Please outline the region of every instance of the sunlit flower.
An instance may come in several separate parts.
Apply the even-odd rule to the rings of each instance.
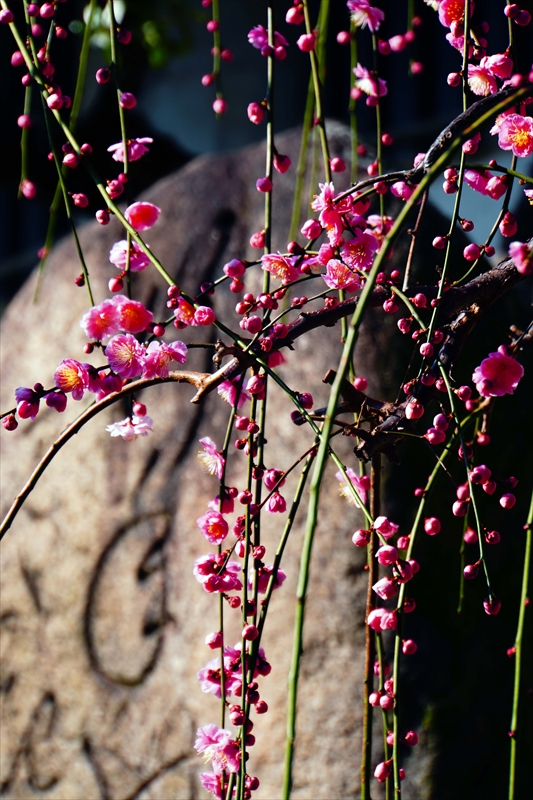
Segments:
[[[353,70],[353,71],[357,79],[355,82],[355,86],[367,95],[374,97],[381,97],[387,95],[388,89],[385,80],[375,77],[371,72],[359,63]]]
[[[146,331],[153,320],[153,314],[139,301],[132,300],[124,295],[116,295],[112,300],[116,307],[119,313],[119,325],[120,329],[128,333],[140,333]]]
[[[228,403],[234,407],[236,403],[236,408],[239,409],[244,405],[245,401],[251,399],[249,394],[245,391],[243,387],[239,388],[239,383],[236,381],[232,381],[226,380],[219,384],[217,388],[218,394]]]
[[[238,772],[240,768],[240,743],[233,739],[231,733],[224,729],[219,729],[215,724],[209,724],[197,730],[197,738],[195,744],[195,748],[198,753],[202,753],[207,760],[211,760],[215,774],[222,774],[223,771],[232,772]]]
[[[114,335],[120,328],[120,313],[114,300],[107,299],[92,308],[82,316],[80,324],[88,338],[97,341],[102,341],[105,337]]]
[[[107,426],[106,429],[112,437],[121,437],[127,441],[131,441],[136,439],[140,436],[145,436],[153,430],[153,422],[151,418],[145,415],[141,417],[134,414],[133,415],[119,422],[113,423]]]
[[[472,92],[479,96],[486,96],[490,94],[494,94],[498,89],[496,80],[492,73],[486,66],[469,64],[468,67],[468,84]]]
[[[363,476],[359,477],[349,466],[346,470],[347,478],[354,489],[362,504],[366,504],[367,494],[370,484],[368,476]],[[360,503],[355,499],[354,494],[343,473],[339,471],[335,476],[340,483],[339,494],[357,507],[360,507]]]
[[[291,259],[285,257],[279,254],[266,254],[261,257],[262,269],[268,272],[274,277],[279,280],[284,284],[297,280],[300,276],[299,271],[294,267]]]
[[[128,161],[134,161],[138,160],[149,151],[145,144],[153,144],[153,139],[149,137],[143,137],[141,138],[127,140]],[[124,161],[124,151],[123,142],[119,142],[108,147],[108,152],[112,152],[114,160],[122,162]]]
[[[506,349],[503,345],[495,352],[489,354],[474,371],[472,378],[480,395],[487,397],[501,396],[507,394],[513,394],[524,373],[524,367],[515,359],[507,355]]]
[[[125,210],[124,215],[126,219],[136,231],[144,231],[152,227],[158,220],[160,213],[160,208],[149,202],[134,202]]]
[[[87,368],[79,362],[73,359],[64,359],[58,366],[54,375],[55,385],[62,391],[66,393],[72,393],[73,400],[81,400],[85,391],[88,387],[89,378]]]
[[[196,523],[204,536],[210,543],[219,545],[225,539],[228,533],[228,523],[218,511],[210,510],[204,515],[197,519]]]
[[[132,272],[141,271],[145,269],[149,264],[150,260],[142,251],[136,242],[132,241],[130,247],[130,258],[129,267]],[[126,269],[127,263],[127,240],[122,240],[114,244],[110,252],[109,259],[116,267],[122,271]]]
[[[157,341],[151,341],[146,350],[146,352],[143,369],[143,378],[150,379],[156,377],[163,378],[167,378],[169,374],[169,364],[172,362],[181,363],[185,363],[187,355],[187,346],[182,342],[176,341],[169,344]]]
[[[498,133],[498,144],[504,150],[511,150],[514,155],[520,157],[525,157],[530,156],[533,152],[533,117],[512,114],[506,116],[501,123]]]
[[[112,370],[122,378],[127,379],[133,378],[141,374],[143,368],[145,353],[144,349],[135,338],[130,334],[118,334],[112,338],[105,349],[105,354]]]
[[[326,273],[321,275],[327,286],[333,289],[342,290],[352,293],[358,291],[361,286],[361,278],[354,271],[337,259],[332,259],[327,263]]]
[[[353,269],[369,270],[372,265],[375,254],[379,247],[379,242],[376,236],[369,232],[364,232],[357,228],[355,231],[355,236],[342,244],[340,251],[341,257],[346,264]]]
[[[198,451],[198,457],[204,467],[209,474],[214,475],[220,480],[222,479],[224,472],[225,460],[222,454],[218,451],[214,442],[209,437],[205,437],[199,440],[204,447],[204,451]]]
[[[356,27],[368,27],[371,32],[376,32],[379,28],[381,23],[384,19],[385,15],[381,9],[370,6],[369,0],[348,0],[347,4],[348,8],[351,12],[351,18]]]
[[[177,301],[179,306],[175,309],[174,314],[176,321],[182,323],[182,327],[190,325],[194,325],[194,316],[195,310],[191,303],[190,303],[182,297],[179,297]]]

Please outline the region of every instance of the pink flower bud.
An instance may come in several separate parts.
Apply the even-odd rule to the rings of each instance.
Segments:
[[[373,707],[375,707],[379,705],[380,698],[381,694],[380,692],[372,692],[369,696],[369,704]]]
[[[468,503],[463,501],[455,501],[452,507],[452,512],[454,516],[459,517],[464,517],[468,510]]]
[[[446,243],[447,241],[445,237],[440,236],[433,238],[432,246],[436,249],[443,249],[446,247]]]
[[[430,517],[429,518],[425,518],[424,523],[424,529],[427,534],[431,536],[435,535],[439,533],[441,529],[441,524],[437,517]]]
[[[392,759],[385,762],[380,762],[376,767],[374,773],[374,777],[380,782],[385,782],[390,776],[392,772]]]
[[[330,165],[332,173],[340,173],[346,171],[346,165],[343,159],[338,157],[335,157],[330,160]]]
[[[501,222],[500,221],[499,230],[501,235],[508,238],[512,237],[516,234],[518,229],[518,225],[515,217],[512,213],[508,211],[504,215]]]
[[[481,255],[481,248],[477,245],[475,243],[471,243],[464,248],[463,253],[464,258],[468,261],[474,261],[478,259]]]
[[[80,208],[84,208],[88,206],[89,201],[86,195],[82,193],[76,193],[72,195],[72,198],[75,206]]]
[[[123,92],[120,97],[119,102],[122,108],[127,109],[132,109],[136,106],[137,102],[136,98],[132,93],[128,92]]]
[[[514,494],[507,493],[502,495],[499,501],[500,505],[505,509],[509,509],[513,508],[516,502],[516,498]]]
[[[359,529],[354,533],[352,537],[352,541],[356,546],[361,547],[365,547],[369,544],[371,536],[371,531]]]
[[[447,77],[447,81],[448,85],[452,87],[456,87],[460,85],[461,81],[461,77],[460,73],[452,72],[453,73],[449,73]]]
[[[275,154],[273,161],[273,165],[277,172],[283,174],[288,171],[292,163],[290,158],[286,155],[280,154]]]
[[[419,402],[413,398],[409,400],[406,406],[405,411],[406,418],[410,420],[413,419],[417,419],[422,417],[424,413],[424,406]]]
[[[222,115],[227,111],[228,107],[228,103],[222,98],[216,98],[212,105],[213,111],[218,115]]]
[[[102,225],[106,225],[109,223],[110,219],[110,215],[108,211],[106,210],[98,210],[95,215],[98,222]]]
[[[24,114],[23,114],[18,117],[17,122],[18,126],[21,128],[29,128],[31,125],[31,119],[30,115]]]
[[[3,9],[0,13],[0,23],[7,24],[9,24],[13,22],[14,18],[13,12],[8,9]]]
[[[404,737],[404,742],[406,746],[413,747],[418,744],[419,738],[416,732],[411,730],[406,733]]]
[[[247,110],[248,119],[254,124],[259,125],[262,121],[264,117],[264,109],[262,105],[256,102],[253,102],[248,105]]]
[[[301,229],[301,234],[310,240],[318,238],[322,232],[322,227],[319,222],[315,219],[310,219],[305,222]]]
[[[288,10],[286,15],[285,20],[288,24],[299,25],[304,21],[304,13],[301,5],[297,5],[292,7]]]
[[[296,43],[299,49],[304,52],[311,52],[315,49],[316,43],[316,39],[315,34],[311,33],[309,34],[304,34],[299,37]]]
[[[483,602],[483,606],[486,614],[491,615],[497,615],[501,608],[501,601],[494,595],[485,598]]]
[[[389,694],[385,694],[380,697],[379,704],[383,710],[392,710],[394,707],[394,700]]]
[[[499,532],[494,530],[495,531],[487,531],[485,534],[485,540],[487,544],[491,545],[499,543],[501,538]]]
[[[377,550],[376,556],[378,560],[381,565],[386,566],[390,565],[394,563],[398,560],[398,552],[395,546],[389,545],[384,545]]]
[[[271,179],[267,176],[260,178],[256,181],[256,185],[257,191],[264,193],[268,193],[272,190],[273,186]]]
[[[354,377],[353,385],[357,390],[361,392],[365,392],[368,387],[368,383],[367,379],[361,376]]]
[[[43,18],[50,18],[54,16],[55,12],[55,7],[53,3],[44,3],[40,8],[40,16]]]
[[[221,647],[223,642],[223,637],[221,632],[214,632],[207,635],[205,639],[205,644],[211,649],[217,649]]]
[[[413,655],[417,650],[417,646],[415,642],[411,639],[403,640],[402,647],[402,652],[406,655]]]

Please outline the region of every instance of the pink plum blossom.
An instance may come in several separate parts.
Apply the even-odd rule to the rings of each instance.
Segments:
[[[330,182],[331,183],[319,184],[320,194],[315,197],[311,204],[313,210],[319,212],[319,220],[322,226],[327,232],[331,246],[339,244],[342,239],[342,234],[345,228],[341,215],[350,211],[352,203],[350,196],[336,203],[335,202],[335,195],[334,184]]]
[[[133,378],[141,374],[144,365],[145,353],[144,349],[139,343],[135,337],[129,334],[118,334],[112,338],[105,349],[105,354],[112,370],[122,378],[127,379]]]
[[[126,269],[127,265],[127,240],[121,240],[113,245],[110,252],[109,259],[116,267],[122,271]],[[130,248],[130,258],[129,267],[132,272],[142,271],[149,265],[150,261],[148,257],[144,254],[136,242],[132,241]]]
[[[275,491],[268,500],[267,505],[267,510],[271,513],[284,513],[286,510],[286,501],[284,497],[277,491]]]
[[[517,241],[510,243],[509,250],[509,255],[512,260],[515,267],[520,273],[527,276],[533,272],[533,250],[527,244]]]
[[[216,318],[215,313],[212,308],[205,306],[199,306],[194,310],[193,320],[191,323],[192,326],[208,326],[214,323]]]
[[[508,55],[499,53],[488,57],[483,57],[480,63],[482,67],[487,67],[494,76],[504,80],[510,78],[513,68],[513,60]]]
[[[374,591],[381,599],[386,600],[390,599],[397,594],[398,590],[396,583],[391,579],[386,576],[375,583],[372,587]]]
[[[119,326],[121,330],[131,334],[140,333],[146,331],[153,320],[153,314],[139,301],[132,300],[124,295],[117,295],[111,300],[115,305],[120,315],[119,322]]]
[[[140,417],[134,414],[131,418],[129,417],[119,422],[113,423],[107,426],[106,429],[112,437],[121,437],[127,441],[131,441],[136,439],[140,436],[146,436],[149,432],[153,430],[153,422],[151,418],[145,415]]]
[[[228,524],[219,511],[210,510],[204,515],[197,519],[196,523],[204,536],[210,544],[221,544],[228,534]]]
[[[296,280],[300,277],[300,273],[293,265],[293,259],[288,258],[279,254],[269,254],[263,255],[261,259],[262,265],[262,269],[268,272],[283,283],[281,284],[286,284]]]
[[[39,410],[40,399],[39,395],[33,389],[26,387],[20,387],[15,390],[15,397],[17,404],[17,414],[23,419],[31,418],[33,420],[36,416]]]
[[[370,487],[370,482],[368,476],[358,476],[353,469],[348,467],[346,470],[346,475],[355,492],[363,504],[366,504],[367,496],[367,492]],[[335,476],[340,483],[339,494],[347,499],[351,503],[358,507],[361,505],[355,500],[354,495],[343,473],[339,471]]]
[[[378,516],[374,521],[373,528],[386,539],[388,539],[395,535],[398,531],[399,525],[392,522],[385,516]]]
[[[225,692],[226,696],[233,695],[239,696],[241,694],[242,680],[242,676],[240,667],[241,663],[241,653],[239,649],[229,646],[225,646],[223,659],[224,663],[225,683]],[[201,690],[206,693],[210,693],[219,698],[221,697],[220,656],[207,663],[205,667],[198,672],[197,676],[200,683]]]
[[[72,393],[73,400],[81,400],[85,391],[88,387],[89,379],[87,368],[79,362],[74,359],[64,359],[58,366],[54,374],[54,380],[57,387],[62,391],[66,393]]]
[[[202,786],[218,800],[222,800],[222,783],[221,776],[211,772],[207,772],[205,773],[200,773],[199,778]]]
[[[228,592],[234,590],[240,590],[243,586],[238,576],[242,570],[240,563],[236,561],[227,561],[223,570],[222,567],[226,557],[222,554],[220,556],[211,553],[196,559],[193,571],[193,573],[197,580],[202,584],[205,591],[210,593],[217,592]]]
[[[204,467],[209,474],[214,475],[220,480],[222,480],[225,464],[225,459],[222,454],[218,451],[214,442],[209,437],[205,437],[199,440],[205,451],[198,451],[198,457]]]
[[[195,326],[194,317],[195,310],[191,303],[190,303],[182,297],[177,298],[178,305],[174,312],[174,315],[177,322],[181,323],[181,327],[185,327],[189,325]]]
[[[501,396],[507,394],[513,394],[524,373],[524,367],[515,359],[507,355],[503,346],[496,352],[489,354],[474,371],[472,378],[480,395],[487,397]]]
[[[469,64],[468,67],[468,84],[471,90],[475,95],[482,96],[486,96],[490,94],[494,94],[498,89],[497,83],[491,71],[486,66]]]
[[[370,232],[363,232],[358,227],[355,231],[355,236],[342,244],[340,251],[341,257],[346,264],[353,269],[369,270],[372,265],[375,254],[379,247],[379,242],[376,236]]]
[[[358,63],[353,71],[357,79],[355,82],[355,86],[370,97],[381,97],[387,95],[388,89],[385,80],[375,77],[372,72]]]
[[[195,744],[195,748],[198,753],[203,753],[207,759],[211,759],[215,773],[219,775],[224,771],[234,772],[238,772],[240,768],[240,746],[238,742],[232,738],[231,733],[224,729],[219,729],[215,724],[209,724],[197,730],[197,738]]]
[[[51,408],[54,408],[58,413],[62,413],[65,409],[67,405],[67,397],[63,392],[59,391],[60,392],[51,392],[46,394],[45,399],[46,405]]]
[[[228,403],[233,406],[236,404],[237,409],[240,409],[246,401],[251,399],[251,397],[241,386],[239,389],[239,383],[236,381],[225,380],[217,388],[218,394]]]
[[[108,299],[93,307],[83,315],[80,324],[88,338],[97,341],[102,341],[105,337],[114,335],[120,328],[120,314],[115,301]]]
[[[267,590],[270,579],[274,570],[273,565],[263,565],[258,568],[256,572],[257,578],[257,586],[259,594],[265,594]],[[278,568],[275,576],[273,588],[275,590],[281,586],[286,579],[287,575],[282,569]],[[252,588],[252,583],[250,579],[249,584],[250,588]]]
[[[265,27],[261,25],[257,25],[248,32],[248,42],[255,48],[261,50],[268,45],[268,33]],[[279,32],[274,32],[274,48],[281,47],[288,47],[288,41]]]
[[[529,157],[533,152],[533,117],[511,114],[504,117],[500,125],[498,133],[498,145],[504,150],[511,150],[514,155],[520,157]]]
[[[169,363],[174,362],[184,364],[187,356],[187,347],[183,342],[177,341],[167,344],[163,342],[155,341],[151,341],[146,350],[145,359],[143,367],[143,378],[150,379],[157,377],[162,378],[167,378],[169,374]]]
[[[153,139],[149,137],[143,137],[141,138],[127,140],[127,147],[128,161],[132,162],[138,160],[150,150],[145,145],[153,143]],[[124,149],[123,142],[119,142],[108,147],[108,152],[113,152],[113,159],[120,162],[124,162]]]
[[[439,20],[444,27],[451,27],[453,22],[460,22],[464,17],[464,4],[463,0],[440,0],[438,7]],[[470,7],[470,14],[472,14],[474,7],[474,2],[472,1]]]
[[[136,231],[145,231],[152,227],[157,221],[162,210],[150,202],[134,202],[125,210],[124,215],[126,219]]]
[[[385,15],[381,9],[371,6],[368,0],[347,0],[347,6],[351,13],[351,19],[356,27],[368,27],[371,32],[376,32],[379,28],[381,23],[384,19]]]
[[[361,286],[361,278],[350,268],[337,259],[332,259],[327,263],[326,273],[321,275],[324,281],[331,289],[345,290],[351,294],[359,290]]]

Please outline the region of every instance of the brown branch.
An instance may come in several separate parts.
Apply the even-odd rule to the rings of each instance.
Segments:
[[[171,382],[185,382],[193,385],[199,390],[212,375],[188,371],[172,371],[167,378],[140,379],[126,385],[118,392],[114,392],[92,405],[81,414],[76,420],[72,422],[54,442],[33,471],[29,479],[15,499],[0,527],[0,541],[11,526],[21,508],[47,467],[67,442],[80,431],[83,426],[104,409],[119,401],[125,396],[154,385]]]

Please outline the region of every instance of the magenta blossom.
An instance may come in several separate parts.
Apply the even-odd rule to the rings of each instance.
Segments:
[[[15,397],[17,404],[17,414],[23,419],[31,418],[33,420],[36,416],[39,410],[40,398],[38,394],[33,389],[26,387],[20,387],[15,390]]]
[[[117,295],[110,301],[114,303],[119,313],[119,328],[127,333],[134,334],[146,331],[153,320],[153,314],[139,301],[132,300],[123,295]]]
[[[388,89],[385,80],[375,77],[373,73],[358,63],[353,71],[357,79],[355,82],[356,87],[369,96],[374,97],[381,97],[387,95]]]
[[[347,6],[351,13],[351,19],[356,27],[368,27],[371,32],[376,32],[379,28],[381,23],[384,19],[385,15],[381,9],[370,6],[368,0],[347,0]]]
[[[398,588],[395,582],[391,579],[386,576],[375,583],[372,588],[377,595],[383,600],[387,600],[393,597],[398,592]]]
[[[533,272],[533,250],[524,243],[516,241],[510,244],[508,252],[517,270],[522,274],[527,276]]]
[[[346,468],[346,474],[350,484],[347,483],[346,478],[342,472],[337,472],[335,476],[340,483],[339,494],[347,499],[351,503],[360,508],[360,504],[355,498],[352,486],[363,505],[366,504],[367,496],[367,492],[370,487],[370,482],[368,476],[364,476],[359,477],[352,468]]]
[[[118,334],[112,338],[105,349],[105,354],[112,370],[122,378],[127,379],[133,378],[141,374],[144,365],[145,353],[144,349],[135,338],[130,334]]]
[[[214,475],[220,480],[222,480],[225,464],[225,459],[222,454],[218,451],[214,442],[209,437],[205,437],[199,440],[204,447],[204,451],[199,451],[197,456],[209,474]]]
[[[130,248],[130,258],[129,267],[132,272],[141,271],[145,269],[149,264],[150,260],[142,251],[136,243],[132,240]],[[122,271],[126,269],[127,265],[127,241],[123,240],[114,244],[110,252],[109,259],[116,267]]]
[[[222,800],[222,785],[221,776],[211,772],[207,772],[205,773],[200,773],[199,778],[202,786],[218,800]]]
[[[376,236],[370,232],[363,232],[358,227],[355,231],[355,236],[342,244],[340,252],[342,259],[350,268],[355,269],[368,270],[372,265],[375,254],[379,247],[379,242]]]
[[[112,437],[121,437],[127,441],[131,441],[136,439],[140,436],[145,436],[153,430],[153,423],[151,418],[145,415],[140,417],[134,414],[130,417],[118,422],[106,426],[106,429]]]
[[[126,219],[136,231],[144,231],[152,227],[157,221],[161,212],[160,208],[149,202],[134,202],[125,210],[124,215]]]
[[[495,54],[489,57],[483,57],[481,60],[480,65],[489,69],[490,72],[496,77],[505,80],[511,77],[513,66],[513,61],[507,54]]]
[[[250,400],[251,396],[242,387],[239,389],[239,382],[226,380],[217,386],[217,393],[229,404],[239,409],[243,406],[246,400]]]
[[[222,567],[225,560],[225,554],[217,555],[211,553],[196,559],[194,567],[193,573],[198,581],[203,585],[204,590],[210,593],[217,592],[228,592],[234,590],[241,590],[242,584],[238,577],[242,570],[240,563],[235,561],[228,561],[223,569]]]
[[[529,157],[533,152],[533,118],[528,116],[522,116],[518,114],[509,114],[502,121],[498,133],[498,145],[504,150],[511,150],[514,155],[520,157]]]
[[[293,259],[285,257],[279,254],[269,254],[263,255],[261,259],[262,265],[262,269],[270,273],[272,276],[281,281],[282,284],[286,284],[296,280],[300,277],[300,272],[293,266]]]
[[[153,144],[153,139],[149,137],[144,137],[140,138],[127,140],[127,145],[128,161],[137,161],[149,151],[145,144]],[[120,162],[124,162],[124,149],[123,142],[119,142],[108,147],[108,152],[113,152],[113,159]]]
[[[327,265],[326,273],[322,275],[323,280],[329,288],[340,290],[345,290],[351,294],[359,290],[361,286],[361,278],[350,268],[337,259],[331,259]]]
[[[195,325],[194,318],[195,310],[191,303],[190,303],[182,297],[179,297],[177,301],[179,306],[173,312],[177,322],[182,324],[178,327],[185,327],[189,325]]]
[[[464,4],[463,0],[440,0],[438,7],[439,20],[443,26],[450,27],[454,22],[458,23],[464,19]],[[470,7],[470,16],[473,12],[474,8],[474,2],[472,0]]]
[[[204,515],[196,520],[196,523],[200,529],[202,534],[211,544],[222,544],[228,533],[228,524],[219,511],[210,510]]]
[[[261,594],[265,594],[274,569],[273,565],[263,565],[258,568],[255,574],[257,575],[257,582],[258,592]],[[273,587],[274,590],[280,587],[286,579],[286,573],[278,567]],[[249,588],[252,589],[253,585],[253,572],[249,579]]]
[[[101,341],[108,336],[114,335],[120,328],[120,314],[114,299],[107,299],[92,308],[82,316],[80,324],[88,338],[97,341]]]
[[[261,50],[268,45],[268,33],[265,27],[261,25],[257,25],[248,32],[248,42],[255,48]],[[273,39],[274,44],[274,48],[283,47],[287,47],[289,43],[280,33],[275,31]]]
[[[375,520],[373,525],[374,529],[386,539],[388,539],[395,535],[398,532],[399,526],[391,521],[385,516],[378,516]]]
[[[224,650],[225,696],[233,695],[240,696],[242,687],[241,660],[241,650],[225,645]],[[219,698],[221,697],[221,677],[220,656],[207,663],[205,667],[198,672],[197,676],[200,683],[201,690],[206,693],[210,693]]]
[[[472,92],[479,96],[486,96],[490,94],[494,94],[498,89],[497,83],[495,78],[490,70],[487,66],[468,64],[468,84]]]
[[[311,204],[312,209],[319,212],[319,220],[323,228],[326,229],[331,246],[335,246],[342,241],[342,234],[345,228],[341,215],[350,212],[352,201],[349,196],[340,201],[335,202],[335,194],[334,185],[331,181],[330,183],[319,184],[320,194],[315,197]]]
[[[231,733],[224,729],[219,729],[215,724],[209,724],[197,730],[197,738],[194,746],[198,753],[203,753],[206,759],[211,759],[215,773],[221,775],[223,771],[238,772],[240,768],[240,746],[238,742],[232,738]]]
[[[524,367],[513,358],[507,355],[505,346],[501,346],[497,352],[491,353],[475,370],[472,376],[473,381],[479,394],[485,397],[492,397],[513,394],[524,373]]]
[[[167,378],[169,374],[169,364],[173,362],[184,364],[187,356],[187,347],[183,342],[177,341],[167,344],[163,342],[153,341],[147,346],[143,370],[143,378],[150,379],[156,377],[163,378]]]
[[[72,393],[73,400],[81,400],[89,383],[89,376],[86,366],[73,359],[66,359],[61,361],[54,374],[54,380],[57,388],[66,393]]]

